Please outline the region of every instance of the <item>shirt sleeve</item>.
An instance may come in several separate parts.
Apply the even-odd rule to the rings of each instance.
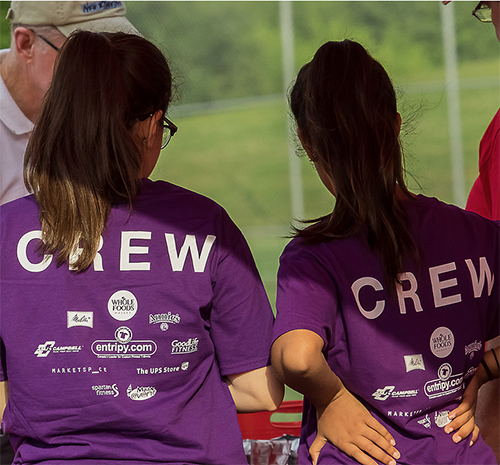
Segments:
[[[222,228],[217,236],[218,246],[217,262],[213,287],[214,296],[210,320],[210,331],[222,375],[241,373],[263,367],[268,365],[274,316],[263,285],[249,247],[241,232],[223,210],[222,212]]]
[[[327,349],[332,342],[338,315],[338,293],[332,276],[324,265],[314,254],[300,248],[288,245],[281,257],[278,275],[277,304],[277,313],[273,336],[273,341],[286,332],[301,329],[310,330],[321,336]]]

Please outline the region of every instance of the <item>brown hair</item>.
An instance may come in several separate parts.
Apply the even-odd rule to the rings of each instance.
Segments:
[[[133,125],[159,110],[166,111],[172,97],[172,78],[168,64],[158,48],[140,36],[121,33],[95,33],[80,31],[70,36],[61,49],[55,64],[53,80],[46,96],[40,118],[32,134],[25,156],[25,184],[32,190],[39,205],[42,236],[41,253],[57,253],[57,264],[71,261],[73,270],[82,271],[90,266],[98,249],[100,238],[113,204],[128,203],[130,208],[140,186],[141,154],[132,131]],[[71,257],[80,245],[84,248],[78,258]]]
[[[357,42],[345,40],[341,42],[329,42],[320,47],[311,62],[306,64],[300,71],[290,97],[290,106],[303,138],[316,156],[316,160],[331,178],[334,184],[336,201],[332,213],[312,221],[313,225],[305,229],[296,231],[296,236],[301,237],[307,242],[320,242],[335,238],[348,237],[360,232],[364,234],[370,247],[381,254],[386,282],[391,291],[395,291],[398,275],[402,271],[404,259],[408,254],[417,259],[418,253],[409,230],[408,218],[398,198],[398,186],[405,197],[412,197],[405,184],[400,142],[396,96],[392,83],[384,68]]]

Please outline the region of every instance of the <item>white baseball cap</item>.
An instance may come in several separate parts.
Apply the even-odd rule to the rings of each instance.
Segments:
[[[12,1],[6,17],[14,24],[20,24],[36,26],[55,26],[65,37],[79,29],[94,32],[121,32],[139,34],[136,28],[127,20],[125,2],[121,1],[92,1],[88,2],[76,1]]]

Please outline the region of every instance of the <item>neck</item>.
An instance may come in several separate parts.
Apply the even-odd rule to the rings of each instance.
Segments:
[[[34,87],[30,81],[25,66],[15,59],[14,52],[10,51],[0,64],[0,75],[4,82],[9,92],[20,109],[31,122],[35,123],[39,113],[40,103],[39,97],[34,90]]]

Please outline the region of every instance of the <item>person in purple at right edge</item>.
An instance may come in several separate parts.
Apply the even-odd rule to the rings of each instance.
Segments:
[[[394,88],[386,70],[358,43],[348,40],[321,45],[311,62],[302,67],[291,92],[290,104],[301,143],[324,185],[335,199],[333,211],[297,232],[281,256],[278,277],[277,312],[271,353],[273,366],[281,380],[305,396],[299,455],[299,464],[426,464],[496,464],[495,455],[478,434],[473,415],[478,386],[498,375],[497,353],[489,351],[483,357],[485,341],[499,335],[500,224],[426,196],[412,194],[405,185],[402,154],[399,136],[401,123]]]

